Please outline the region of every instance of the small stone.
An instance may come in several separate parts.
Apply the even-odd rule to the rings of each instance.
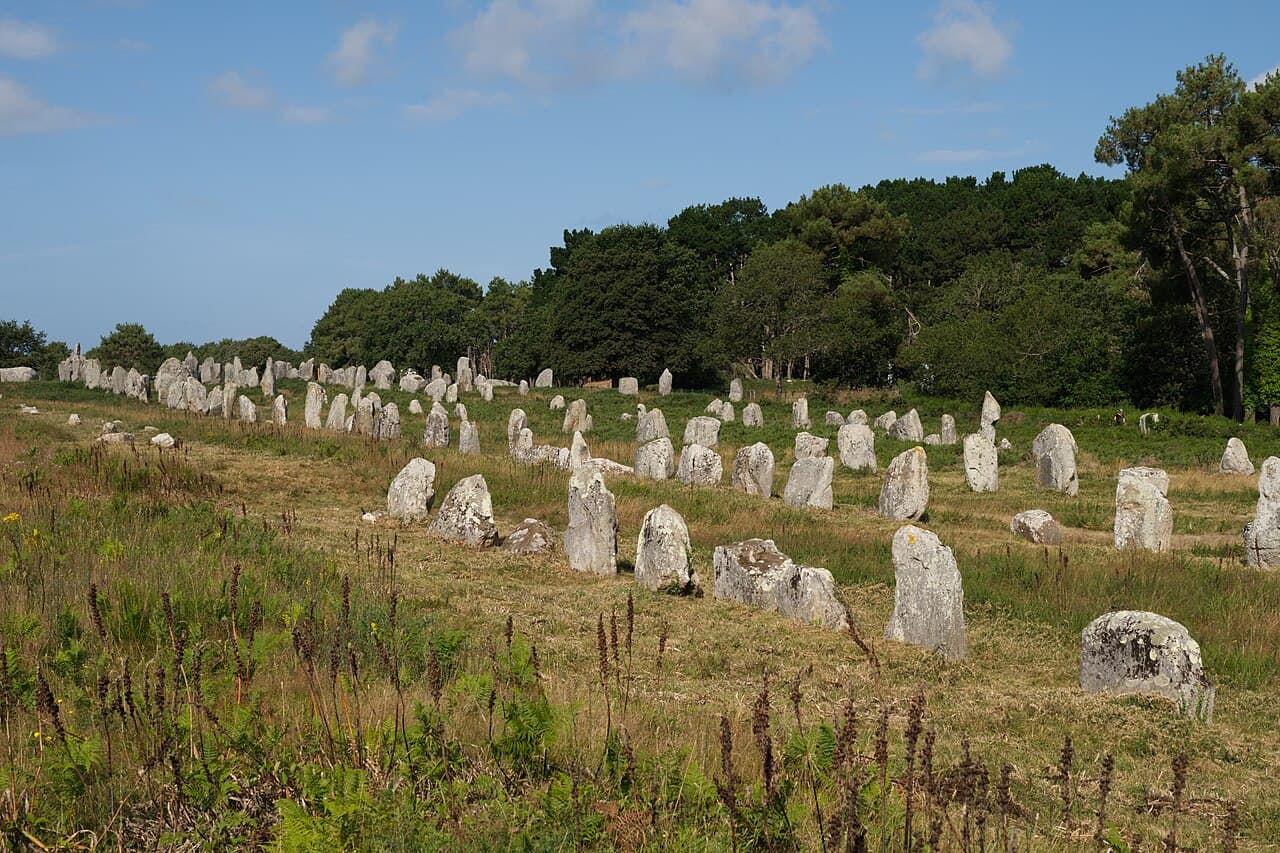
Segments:
[[[157,447],[167,449],[172,448],[178,443],[168,432],[161,432],[150,438],[150,444]]]
[[[875,429],[885,431],[887,434],[896,421],[898,416],[895,411],[891,410],[874,419],[873,426]]]
[[[687,527],[682,516],[668,505],[664,504],[647,512],[643,520],[638,538],[635,562],[635,581],[641,586],[652,591],[665,590],[682,593],[698,585],[691,557],[692,548]]]
[[[552,410],[563,410],[566,406],[565,398],[561,395],[555,395],[551,400],[548,407]]]
[[[491,497],[483,475],[477,474],[462,479],[449,491],[429,529],[430,534],[438,537],[461,542],[474,546],[490,547],[497,543],[497,529],[494,521]]]
[[[551,528],[541,520],[527,518],[515,527],[506,538],[502,545],[502,549],[511,553],[524,554],[546,553],[555,549],[555,537]]]
[[[846,423],[844,417],[840,412],[832,411],[827,411],[824,420],[825,425],[832,426],[842,426]]]
[[[1239,438],[1231,437],[1228,441],[1220,462],[1219,472],[1226,474],[1240,474],[1251,475],[1255,473],[1255,468],[1249,457],[1245,446]]]
[[[669,369],[664,369],[659,378],[658,387],[659,396],[666,396],[670,394],[672,390],[673,377]]]
[[[528,426],[528,420],[526,412],[523,409],[517,408],[512,410],[509,416],[507,428],[508,448],[510,450],[514,447],[521,431]]]
[[[775,470],[775,457],[768,445],[761,442],[742,448],[736,454],[732,472],[732,484],[734,488],[747,494],[767,498],[771,497]]]
[[[948,414],[941,415],[940,426],[940,443],[944,445],[954,445],[959,441],[954,417]]]
[[[422,415],[424,412],[421,401],[415,398],[410,401],[408,410],[411,415]]]
[[[71,426],[77,426],[81,424],[81,417],[77,414],[73,413],[69,415],[67,423]]]
[[[419,457],[411,460],[405,465],[393,480],[387,494],[387,512],[392,518],[410,522],[424,521],[428,518],[435,494],[434,485],[436,470],[434,463]]]
[[[847,608],[839,598],[833,578],[826,569],[798,565],[779,551],[772,540],[749,539],[732,545],[718,546],[713,554],[714,576],[713,596],[718,599],[729,600],[801,621],[839,631],[847,630],[851,622]]]
[[[1099,616],[1083,630],[1081,639],[1080,684],[1085,692],[1117,695],[1154,694],[1173,700],[1183,714],[1209,723],[1212,719],[1216,690],[1205,674],[1199,646],[1183,625],[1158,614],[1139,611],[1116,611]]]
[[[751,428],[758,428],[763,427],[764,423],[762,410],[759,404],[753,402],[744,407],[742,415],[742,423],[744,427]]]
[[[913,644],[930,650],[951,661],[963,660],[967,656],[961,576],[952,550],[942,544],[936,535],[913,525],[905,525],[893,536],[892,555],[895,574],[895,602],[893,614],[885,632],[886,639]]]
[[[1033,509],[1018,513],[1012,518],[1010,529],[1014,534],[1035,544],[1048,545],[1057,545],[1062,543],[1062,534],[1059,525],[1048,512],[1040,509]]]

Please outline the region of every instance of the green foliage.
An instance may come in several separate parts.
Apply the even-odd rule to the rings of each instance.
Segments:
[[[30,321],[0,320],[0,368],[24,366],[35,368],[42,379],[52,379],[57,377],[57,364],[69,354],[66,344],[60,341],[48,342],[45,333],[34,328]]]
[[[104,369],[109,370],[117,365],[126,369],[135,368],[141,373],[154,374],[166,357],[164,350],[154,337],[141,323],[120,323],[108,334],[102,337],[98,346],[86,353],[87,357],[98,359]]]

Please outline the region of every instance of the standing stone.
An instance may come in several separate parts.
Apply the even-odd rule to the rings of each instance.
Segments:
[[[261,385],[257,367],[244,369],[239,376],[239,384],[246,387],[253,387]]]
[[[638,380],[634,377],[621,377],[618,382],[618,392],[623,395],[634,396],[638,395],[639,391]]]
[[[868,425],[869,421],[865,411],[861,409],[857,409],[850,412],[846,420],[846,424],[851,425]]]
[[[477,386],[482,399],[487,402],[491,402],[493,399],[493,384],[487,380]]]
[[[893,426],[897,420],[897,415],[895,411],[891,410],[874,419],[873,428],[889,433]]]
[[[213,417],[222,417],[224,409],[223,390],[220,386],[212,389],[208,394],[206,400],[206,415]]]
[[[742,415],[742,423],[744,427],[753,428],[761,428],[764,424],[762,410],[759,404],[754,402],[748,404],[744,409]]]
[[[588,445],[580,432],[575,432],[572,438],[569,450],[569,457],[571,469],[583,465],[589,464],[592,459]]]
[[[496,525],[493,516],[492,500],[483,475],[476,474],[458,481],[446,496],[429,530],[431,535],[454,541],[459,541],[472,546],[488,547],[496,544],[498,537]]]
[[[529,392],[529,384],[527,380],[521,380],[518,387],[518,392],[520,396],[528,396]]]
[[[536,378],[535,383],[535,388],[549,388],[553,387],[554,378],[552,369],[546,368],[541,371]]]
[[[730,402],[737,403],[743,401],[743,385],[741,379],[735,378],[730,381],[728,396]]]
[[[270,359],[268,359],[267,369],[264,372],[259,385],[261,389],[264,399],[273,399],[275,395],[275,378]]]
[[[423,434],[422,443],[425,447],[439,448],[448,447],[450,438],[449,420],[447,411],[438,403],[433,403],[432,408],[427,416]]]
[[[1037,436],[1032,445],[1031,456],[1037,472],[1037,483],[1039,487],[1058,491],[1074,497],[1078,494],[1078,481],[1076,465],[1077,446],[1070,430],[1059,424],[1050,424]]]
[[[458,402],[459,386],[456,382],[448,385],[445,394],[445,402],[450,404]]]
[[[304,417],[305,427],[312,429],[320,429],[323,424],[321,414],[327,396],[323,386],[315,382],[308,382],[305,404]]]
[[[826,456],[830,441],[828,438],[813,435],[807,432],[801,432],[796,434],[794,445],[794,451],[796,459],[809,458],[817,458]]]
[[[714,570],[713,596],[718,599],[733,601],[804,622],[839,631],[846,631],[852,623],[847,608],[839,599],[833,577],[826,569],[798,565],[779,551],[772,540],[749,539],[732,545],[716,547],[713,558]]]
[[[458,448],[460,453],[464,455],[477,455],[481,453],[478,431],[475,423],[469,420],[465,420],[461,422],[459,429],[459,443]]]
[[[502,545],[503,550],[513,553],[522,554],[532,554],[545,553],[553,550],[555,545],[555,535],[549,526],[540,520],[526,518],[509,533]]]
[[[569,525],[564,537],[564,549],[571,569],[605,576],[617,574],[617,519],[615,498],[607,488],[600,470],[593,465],[575,467],[570,478],[568,496]]]
[[[1114,523],[1114,545],[1119,550],[1133,548],[1165,553],[1171,548],[1172,524],[1172,511],[1166,496],[1169,482],[1168,474],[1163,470],[1145,467],[1133,467],[1119,471],[1116,492],[1116,511]]]
[[[418,456],[408,462],[393,480],[387,495],[387,512],[390,517],[400,520],[413,522],[427,520],[435,494],[434,485],[436,469],[433,463]]]
[[[664,436],[649,441],[637,447],[634,466],[636,477],[660,481],[671,479],[675,473],[675,455],[673,445],[668,437]]]
[[[509,416],[507,428],[508,446],[509,451],[514,446],[516,439],[519,435],[521,430],[525,429],[528,425],[527,413],[522,408],[517,408],[512,410]]]
[[[940,434],[941,444],[946,445],[954,445],[959,441],[954,417],[948,414],[941,415]]]
[[[666,396],[670,394],[672,390],[673,377],[669,369],[664,369],[659,378],[658,387],[659,396]]]
[[[665,590],[680,593],[698,585],[697,576],[692,564],[690,539],[687,527],[682,516],[668,505],[664,504],[647,512],[643,520],[638,538],[635,565],[635,580],[641,586],[652,591]]]
[[[551,400],[549,404],[549,409],[554,411],[557,410],[562,410],[566,408],[565,398],[561,395],[555,395]]]
[[[837,426],[837,427],[845,425],[845,421],[844,417],[840,412],[832,411],[827,411],[824,420],[824,424],[828,426]]]
[[[688,420],[683,436],[683,445],[697,444],[707,448],[717,447],[720,427],[721,422],[717,418],[702,416],[697,416]]]
[[[1002,415],[1001,406],[990,392],[986,390],[981,408],[979,433],[994,443],[995,439],[995,424],[1000,420]]]
[[[375,400],[371,397],[365,397],[356,405],[351,430],[353,434],[372,437],[374,433],[374,426],[376,415]]]
[[[123,395],[125,388],[125,384],[127,372],[122,366],[117,365],[112,369],[111,380],[111,390],[114,395]]]
[[[354,377],[350,386],[355,390],[362,390],[367,383],[368,374],[366,368],[362,365],[355,367]]]
[[[223,391],[223,417],[229,421],[236,413],[237,399],[239,395],[238,385],[233,381],[229,381],[224,384]]]
[[[1256,506],[1255,519],[1247,525],[1243,531],[1247,565],[1267,569],[1280,567],[1280,458],[1272,456],[1267,458],[1262,464],[1258,483],[1260,496]]]
[[[1245,446],[1239,438],[1231,437],[1228,441],[1220,462],[1219,472],[1226,474],[1242,474],[1251,475],[1255,473],[1255,468],[1249,457]]]
[[[469,420],[468,411],[465,404],[458,402],[454,408],[454,416],[462,421]]]
[[[694,443],[684,446],[681,452],[677,472],[677,479],[686,484],[693,485],[716,485],[721,481],[723,464],[718,452],[701,444]]]
[[[586,432],[589,428],[587,424],[587,405],[584,399],[578,398],[568,405],[562,426],[562,431],[566,433],[581,432]]]
[[[246,395],[239,395],[238,399],[239,417],[240,420],[247,423],[256,423],[258,419],[257,409],[253,402]]]
[[[1056,545],[1061,544],[1062,536],[1060,527],[1047,510],[1034,509],[1018,513],[1011,520],[1010,529],[1014,534],[1035,544],[1048,545]]]
[[[903,416],[897,419],[888,430],[889,437],[900,441],[917,442],[923,441],[924,435],[922,424],[917,411],[913,408]]]
[[[714,416],[718,418],[720,413],[723,402],[720,398],[715,398],[712,402],[708,404],[704,410],[704,413]]]
[[[413,371],[409,371],[403,374],[399,382],[399,387],[401,391],[411,394],[416,394],[421,392],[423,388],[427,385],[427,381],[420,375]]]
[[[823,509],[831,509],[833,505],[832,480],[834,469],[834,459],[828,456],[800,458],[793,464],[783,495],[783,502],[790,506]]]
[[[992,442],[982,435],[976,433],[965,436],[963,446],[964,471],[966,484],[974,492],[994,492],[998,490],[998,461],[996,449]]]
[[[473,389],[474,375],[469,358],[464,356],[459,358],[456,364],[455,382],[458,386],[459,392],[469,392]]]
[[[422,415],[424,411],[420,399],[415,398],[410,401],[408,409],[409,414],[414,415]]]
[[[387,441],[398,440],[402,434],[401,420],[398,406],[394,403],[389,403],[381,407],[375,420],[374,436],[379,440]]]
[[[288,420],[287,411],[287,401],[283,395],[277,395],[273,401],[272,410],[272,422],[274,426],[282,427],[286,425]]]
[[[1116,695],[1155,694],[1174,700],[1183,714],[1208,722],[1212,720],[1216,690],[1205,674],[1199,646],[1183,625],[1158,614],[1139,611],[1118,611],[1105,614],[1092,621],[1082,632],[1080,666],[1080,686],[1085,692]]]
[[[1139,419],[1139,431],[1142,436],[1147,436],[1157,427],[1160,421],[1160,417],[1158,412],[1149,412],[1141,415]]]
[[[839,429],[837,436],[837,445],[842,465],[854,471],[865,470],[875,472],[878,468],[875,453],[875,435],[865,423],[859,424],[849,423]]]
[[[348,397],[346,393],[339,393],[334,398],[330,407],[325,425],[326,429],[333,431],[345,431],[346,427]]]
[[[950,661],[964,660],[967,653],[963,607],[962,579],[952,550],[942,544],[936,535],[913,525],[905,525],[893,536],[892,557],[895,573],[895,602],[893,614],[885,632],[885,638],[928,648]]]
[[[887,469],[879,499],[879,514],[885,517],[897,520],[919,520],[926,511],[929,494],[927,459],[924,448],[917,446],[900,454],[894,458]]]
[[[735,419],[735,411],[733,405],[726,401],[721,404],[721,406],[717,416],[722,422],[733,422]]]
[[[369,377],[373,379],[376,388],[380,390],[388,390],[392,388],[392,384],[395,376],[395,371],[393,366],[388,360],[380,360],[369,373]]]
[[[809,429],[811,425],[808,408],[808,403],[807,399],[803,397],[793,402],[791,424],[793,429]]]
[[[732,484],[734,488],[747,494],[767,498],[771,497],[775,470],[775,457],[768,445],[760,441],[752,445],[741,448],[736,454],[732,471]]]
[[[658,438],[670,438],[670,433],[662,410],[655,408],[641,413],[637,419],[636,442],[645,443]]]
[[[421,389],[421,393],[432,398],[437,403],[447,395],[449,385],[441,378],[436,378],[428,383]]]
[[[207,389],[195,376],[188,376],[183,383],[185,385],[186,409],[193,413],[202,413],[207,405]],[[138,388],[141,382],[141,377],[135,370],[131,369],[126,380],[126,394],[136,397]]]

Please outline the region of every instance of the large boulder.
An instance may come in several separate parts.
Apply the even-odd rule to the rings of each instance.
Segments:
[[[683,436],[683,445],[697,444],[709,448],[717,447],[721,423],[717,418],[704,416],[697,416],[690,419],[686,424]]]
[[[1116,492],[1116,508],[1114,524],[1114,545],[1121,550],[1132,548],[1165,553],[1171,548],[1172,524],[1172,511],[1166,496],[1170,479],[1164,470],[1146,467],[1134,467],[1121,470],[1118,476]]]
[[[901,417],[896,419],[888,431],[889,437],[898,440],[918,443],[924,440],[924,433],[922,424],[917,410],[913,408]]]
[[[427,520],[435,495],[434,485],[436,470],[434,463],[419,457],[410,460],[395,477],[387,493],[387,514],[391,517],[400,520],[414,522]]]
[[[1228,441],[1219,465],[1219,472],[1226,474],[1242,474],[1251,475],[1255,473],[1255,468],[1249,457],[1246,447],[1239,438],[1231,437]]]
[[[833,578],[826,569],[798,565],[778,550],[772,540],[749,539],[732,545],[718,546],[714,553],[714,597],[740,603],[808,623],[840,631],[847,630],[851,623],[847,608],[839,598]]]
[[[897,416],[896,411],[890,410],[876,418],[873,422],[874,429],[883,431],[888,433],[897,420]]]
[[[1255,518],[1244,528],[1244,540],[1247,565],[1262,568],[1280,568],[1280,458],[1272,456],[1267,458],[1262,464],[1259,476],[1259,499],[1256,505]]]
[[[540,372],[536,378],[535,383],[535,388],[549,388],[553,387],[554,377],[552,369],[546,368]]]
[[[638,414],[636,430],[636,441],[642,444],[660,438],[669,438],[670,434],[663,412],[658,407]]]
[[[483,475],[477,474],[462,479],[449,491],[429,529],[430,533],[435,536],[476,546],[490,546],[496,544],[498,538],[490,494]]]
[[[440,403],[435,402],[426,418],[422,440],[422,446],[436,448],[448,447],[450,439],[450,433],[448,412]]]
[[[305,401],[304,422],[306,427],[312,429],[319,429],[323,426],[322,415],[323,406],[327,399],[325,389],[317,382],[308,382]]]
[[[643,520],[638,538],[635,562],[635,580],[641,586],[652,591],[663,590],[674,592],[684,592],[698,585],[697,574],[693,567],[688,529],[681,515],[668,505],[664,504],[647,512]]]
[[[962,581],[952,550],[942,544],[936,535],[913,525],[905,525],[895,533],[892,545],[892,557],[895,574],[895,601],[893,614],[885,632],[885,638],[928,648],[949,660],[963,660],[967,653],[964,618]]]
[[[34,368],[27,366],[20,366],[18,367],[12,367],[0,368],[0,382],[10,383],[17,382],[25,382],[36,381],[38,374]]]
[[[918,520],[924,516],[927,506],[929,493],[927,458],[924,448],[917,446],[900,454],[892,460],[886,471],[878,504],[880,515],[895,520]]]
[[[618,380],[618,392],[623,395],[634,396],[638,395],[639,391],[638,379],[634,377],[623,377]]]
[[[832,481],[835,460],[829,456],[800,458],[793,465],[783,495],[783,502],[790,506],[808,508],[831,509],[833,505]]]
[[[963,443],[964,474],[966,483],[972,492],[994,492],[998,490],[998,455],[994,444],[982,434],[976,433],[965,436]]]
[[[542,521],[535,519],[526,519],[511,530],[502,545],[503,550],[514,553],[522,554],[545,553],[554,549],[555,543],[555,537],[551,528]]]
[[[804,431],[795,434],[794,451],[796,459],[813,458],[820,458],[826,456],[830,441],[828,438],[813,435]]]
[[[791,424],[793,429],[810,429],[812,424],[810,419],[807,399],[803,397],[793,402],[792,407],[792,415]]]
[[[596,466],[586,465],[575,468],[569,480],[568,501],[569,525],[564,537],[564,550],[571,570],[601,575],[617,574],[617,515],[614,495],[606,487],[602,473]]]
[[[1078,448],[1070,430],[1061,424],[1049,424],[1035,439],[1032,446],[1031,457],[1037,473],[1037,485],[1042,488],[1051,489],[1075,497],[1078,493],[1078,483],[1076,459]]]
[[[1138,694],[1154,694],[1173,700],[1184,714],[1210,722],[1214,710],[1215,689],[1205,674],[1199,646],[1183,625],[1158,614],[1139,611],[1118,611],[1101,615],[1082,631],[1080,666],[1080,686],[1087,692],[1117,695]]]
[[[741,448],[736,454],[732,470],[732,484],[734,488],[748,494],[766,498],[771,497],[775,470],[775,457],[768,445],[760,441],[752,445]]]
[[[1017,513],[1011,520],[1010,529],[1014,534],[1032,543],[1044,545],[1058,545],[1063,541],[1060,526],[1047,510],[1033,509]]]
[[[658,392],[660,396],[666,396],[670,394],[672,390],[673,377],[669,369],[664,369],[659,378],[658,385]]]
[[[875,452],[875,436],[871,429],[865,424],[865,415],[861,423],[848,423],[840,428],[837,435],[837,445],[842,465],[852,470],[867,470],[873,472],[877,470],[877,462]]]
[[[671,479],[674,475],[676,469],[674,448],[669,438],[663,436],[640,445],[636,452],[634,470],[637,477],[659,481]]]
[[[681,451],[677,471],[677,479],[686,484],[710,486],[720,483],[723,472],[723,463],[719,455],[715,450],[700,444],[687,444]]]
[[[743,401],[743,384],[740,378],[735,378],[730,381],[728,396],[729,402],[736,403]]]
[[[764,423],[762,410],[759,404],[754,402],[746,405],[743,410],[742,415],[742,423],[744,427],[751,428],[756,428],[763,427]]]

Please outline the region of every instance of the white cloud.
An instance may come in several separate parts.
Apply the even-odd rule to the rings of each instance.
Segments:
[[[503,92],[488,92],[471,89],[447,90],[432,97],[426,103],[403,106],[402,113],[406,118],[430,121],[445,121],[453,119],[471,110],[505,105],[511,102],[510,96]]]
[[[395,25],[368,19],[355,24],[341,33],[338,48],[328,56],[328,61],[338,82],[347,86],[357,86],[368,82],[378,47],[388,47],[394,43],[398,30]]]
[[[11,136],[48,133],[85,127],[105,122],[106,118],[79,111],[49,104],[40,100],[14,79],[0,75],[0,136]]]
[[[320,124],[329,121],[332,117],[331,108],[318,106],[288,105],[282,111],[281,116],[285,122],[300,124]]]
[[[475,74],[504,78],[531,85],[545,84],[554,78],[566,76],[565,64],[572,66],[587,51],[594,35],[590,29],[599,19],[594,0],[493,0],[477,15],[453,35],[462,50],[466,68]]]
[[[1251,90],[1255,89],[1265,81],[1270,76],[1276,74],[1280,74],[1280,64],[1257,75],[1248,81],[1247,88]]]
[[[208,83],[208,92],[223,105],[237,109],[249,111],[262,111],[270,109],[274,99],[271,92],[264,87],[254,85],[237,71],[228,71]]]
[[[45,58],[57,52],[59,48],[58,40],[51,30],[39,24],[24,22],[9,18],[0,18],[0,57],[15,59],[31,60]]]
[[[934,19],[934,25],[916,37],[923,53],[918,72],[919,77],[929,79],[954,66],[967,66],[972,73],[981,77],[994,77],[1005,69],[1012,55],[1013,47],[1009,33],[996,25],[989,5],[972,0],[942,0]]]

